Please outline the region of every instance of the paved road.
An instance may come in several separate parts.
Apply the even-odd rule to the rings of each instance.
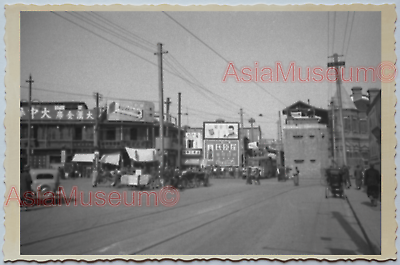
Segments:
[[[150,206],[123,206],[113,207],[107,203],[102,207],[93,205],[85,207],[77,201],[77,206],[39,206],[27,211],[21,211],[21,255],[78,255],[82,254],[105,255],[140,255],[144,254],[157,255],[316,255],[359,255],[373,254],[371,249],[379,247],[368,244],[347,202],[340,198],[325,198],[324,186],[318,181],[303,181],[296,188],[292,182],[279,182],[275,179],[263,180],[260,186],[245,185],[243,180],[231,179],[211,179],[211,186],[185,190],[181,192],[178,204],[172,207],[154,206],[154,199]],[[128,195],[134,191],[126,187],[102,187],[92,188],[88,179],[64,180],[62,184],[68,194],[74,184],[78,187],[78,195],[82,190],[83,202],[88,203],[89,192],[103,191],[106,195],[115,190],[121,194],[125,191]],[[131,202],[130,194],[126,202]]]

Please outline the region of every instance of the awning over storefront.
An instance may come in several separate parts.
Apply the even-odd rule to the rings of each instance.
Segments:
[[[101,163],[105,163],[115,165],[119,165],[120,158],[120,154],[118,153],[114,153],[116,154],[106,154],[101,157],[100,161]]]
[[[72,162],[85,162],[92,163],[95,157],[95,155],[93,154],[75,154],[72,160]]]
[[[156,161],[156,149],[135,149],[126,147],[126,150],[130,158],[137,162],[151,162]]]

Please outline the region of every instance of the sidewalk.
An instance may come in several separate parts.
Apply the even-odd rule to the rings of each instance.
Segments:
[[[377,255],[380,254],[381,248],[381,204],[382,203],[378,202],[378,206],[373,207],[368,197],[367,196],[366,191],[363,187],[359,190],[355,189],[354,182],[352,185],[349,189],[345,189],[345,193],[347,197],[350,204],[367,236]]]

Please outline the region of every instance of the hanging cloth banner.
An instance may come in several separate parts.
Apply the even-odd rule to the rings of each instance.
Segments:
[[[120,154],[118,153],[115,154],[107,154],[102,156],[100,160],[101,163],[105,163],[119,166],[120,156]]]
[[[130,158],[137,162],[149,162],[156,161],[156,149],[135,149],[126,147],[126,150]]]

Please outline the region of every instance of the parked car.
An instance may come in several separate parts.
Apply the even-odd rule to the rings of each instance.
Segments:
[[[31,168],[30,173],[32,180],[31,188],[33,192],[37,193],[39,191],[42,193],[39,195],[43,195],[48,191],[52,191],[55,195],[57,192],[58,188],[60,184],[60,174],[58,170],[56,169],[32,169]]]

